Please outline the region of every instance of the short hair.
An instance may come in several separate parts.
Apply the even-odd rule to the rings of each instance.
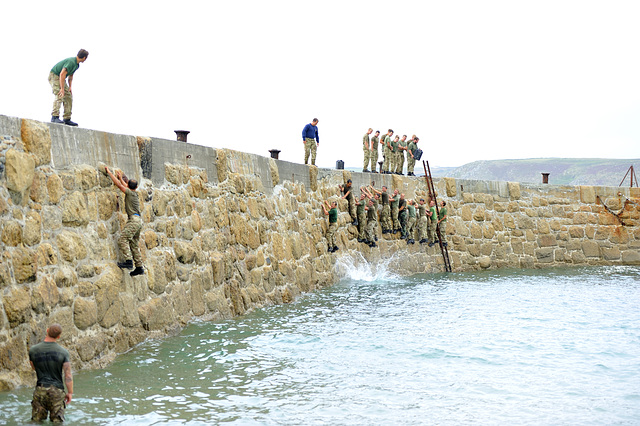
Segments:
[[[414,141],[419,141],[419,137],[415,137]]]
[[[388,189],[387,186],[383,185],[382,188]]]
[[[374,130],[372,128],[368,128],[369,132],[370,131]]]
[[[387,130],[392,133],[395,132],[391,129]]]
[[[377,129],[375,133],[379,134],[381,132],[378,130]]]
[[[424,198],[420,198],[420,201],[424,202],[425,201]]]
[[[128,181],[128,188],[132,190],[135,190],[138,186],[138,182],[134,179],[132,179]]]
[[[86,58],[88,57],[89,53],[88,51],[84,49],[80,49],[78,52],[77,57],[81,59]]]
[[[57,338],[61,335],[62,331],[62,329],[60,325],[56,323],[53,324],[48,327],[47,331],[47,335],[52,338]]]
[[[446,203],[443,199],[442,204],[442,206],[446,206]]]
[[[406,134],[402,136],[406,138],[408,136]]]
[[[347,183],[352,183],[352,181],[353,180],[349,179],[348,178]]]
[[[316,118],[313,118],[312,122],[318,122],[320,121]]]

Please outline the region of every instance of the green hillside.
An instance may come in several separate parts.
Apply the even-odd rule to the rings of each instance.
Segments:
[[[505,181],[514,181],[526,183],[542,183],[541,173],[549,173],[549,184],[618,186],[632,164],[636,170],[640,163],[640,159],[548,158],[540,158],[538,159],[503,160],[477,161],[454,168],[446,167],[447,168],[432,167],[432,173],[434,177],[451,177],[465,179]],[[629,175],[622,186],[629,186]],[[634,187],[636,185],[634,177]]]

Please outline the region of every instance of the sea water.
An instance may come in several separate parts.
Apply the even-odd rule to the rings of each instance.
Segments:
[[[337,266],[347,277],[336,285],[301,297],[291,304],[264,308],[228,321],[192,323],[176,337],[145,342],[119,358],[108,369],[76,373],[74,398],[67,411],[67,424],[98,425],[208,425],[212,424],[357,425],[431,424],[448,425],[480,424],[563,425],[640,424],[640,267],[597,267],[566,269],[488,271],[471,273],[425,274],[404,278],[387,273],[384,264],[372,266],[357,258],[343,258]],[[23,424],[30,415],[31,388],[0,393],[0,424]]]

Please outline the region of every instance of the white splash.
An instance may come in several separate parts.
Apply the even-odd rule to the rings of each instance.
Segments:
[[[377,281],[382,281],[395,280],[399,276],[389,271],[389,265],[393,260],[394,256],[387,259],[381,259],[376,263],[369,263],[360,252],[343,252],[336,261],[335,267],[339,275],[353,280],[370,282]]]

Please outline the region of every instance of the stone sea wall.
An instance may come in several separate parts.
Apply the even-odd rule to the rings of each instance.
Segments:
[[[438,248],[407,244],[396,235],[382,235],[375,250],[358,243],[343,199],[339,201],[339,253],[327,254],[324,236],[328,224],[320,206],[324,199],[339,199],[337,185],[350,177],[357,187],[371,182],[401,190],[408,198],[427,197],[424,179],[320,169],[239,152],[153,138],[116,135],[0,115],[0,390],[35,382],[28,363],[27,348],[42,340],[47,325],[57,321],[65,329],[60,343],[70,350],[74,369],[102,367],[144,339],[176,333],[192,319],[217,320],[236,316],[261,306],[291,302],[299,295],[337,282],[343,272],[337,265],[339,259],[384,266],[401,275],[442,272],[442,257]],[[511,267],[541,267],[561,265],[640,265],[640,191],[636,188],[572,187],[495,182],[467,181],[445,178],[435,181],[438,197],[449,202],[448,236],[453,271]],[[147,273],[133,278],[116,267],[118,235],[126,220],[122,194],[100,170],[101,162],[141,181],[139,192],[144,225],[139,242]]]

